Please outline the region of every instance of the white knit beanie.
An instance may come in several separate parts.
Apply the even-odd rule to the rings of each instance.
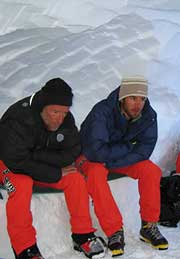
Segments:
[[[146,79],[142,76],[133,76],[135,77],[130,77],[124,78],[122,79],[119,94],[119,100],[121,100],[126,97],[131,96],[138,96],[147,97],[148,93],[148,83]]]

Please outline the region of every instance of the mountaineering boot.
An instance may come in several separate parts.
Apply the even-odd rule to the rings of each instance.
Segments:
[[[124,239],[124,232],[122,227],[120,230],[116,232],[112,235],[109,237],[108,238],[108,249],[110,250],[111,254],[112,257],[119,256],[123,254],[124,252],[124,248],[125,244]]]
[[[34,244],[34,245],[24,250],[18,255],[15,253],[14,249],[13,249],[15,256],[16,259],[44,259],[44,258],[41,254],[36,244]]]
[[[95,233],[91,233],[89,234],[72,234],[73,244],[74,250],[84,253],[85,256],[92,259],[101,258],[105,256],[106,248],[106,244],[102,237],[98,237],[93,234]],[[86,238],[86,242],[85,240]]]
[[[140,230],[140,240],[151,244],[153,248],[160,249],[158,250],[163,250],[168,249],[168,242],[165,238],[160,232],[157,226],[157,223],[154,223],[142,221],[142,226]]]

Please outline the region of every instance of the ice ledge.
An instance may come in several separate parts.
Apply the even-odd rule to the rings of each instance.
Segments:
[[[63,193],[51,193],[49,194],[37,194],[33,195],[32,200],[31,206],[33,215],[34,225],[36,227],[38,244],[45,258],[52,258],[58,256],[61,258],[66,258],[67,253],[72,259],[74,252],[71,248],[72,247],[71,238],[71,233],[69,221],[69,215],[67,210]],[[113,192],[114,196],[123,215],[125,228],[132,228],[133,226],[133,231],[137,232],[139,228],[138,205],[138,199],[137,184],[134,180],[125,177],[120,179],[114,180],[110,182],[110,186]],[[0,258],[12,259],[13,255],[9,241],[8,235],[6,229],[6,223],[5,206],[7,198],[7,195],[5,191],[2,192],[4,199],[0,201],[0,220],[1,224],[0,231]],[[90,201],[91,213],[94,225],[94,226],[98,228],[98,232],[103,235],[101,231],[98,223],[93,211],[92,203]],[[131,220],[129,220],[129,215],[132,215]]]

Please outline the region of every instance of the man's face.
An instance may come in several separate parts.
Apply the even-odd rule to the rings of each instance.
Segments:
[[[145,97],[137,96],[129,96],[125,98],[121,101],[121,109],[127,119],[134,119],[138,117],[140,115],[145,103],[146,99]]]
[[[44,107],[41,113],[41,116],[46,126],[49,131],[56,131],[60,126],[63,122],[69,110],[69,108],[68,106],[56,105],[48,105]]]

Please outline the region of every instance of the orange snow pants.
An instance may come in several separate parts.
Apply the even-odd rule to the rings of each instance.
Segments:
[[[89,209],[89,200],[86,183],[83,176],[77,171],[70,173],[62,178],[59,182],[50,184],[33,181],[31,177],[21,174],[15,174],[8,170],[2,161],[0,161],[0,182],[4,185],[8,192],[9,196],[6,206],[7,220],[7,228],[11,243],[17,255],[21,253],[25,249],[31,246],[36,243],[36,231],[32,224],[32,214],[30,208],[32,194],[32,190],[33,184],[36,184],[42,186],[54,188],[63,190],[64,192],[67,205],[70,214],[70,218],[71,228],[73,233],[88,233],[96,231],[92,226],[92,224]]]
[[[109,185],[107,181],[107,176],[109,171],[102,163],[98,163],[92,162],[85,160],[84,156],[80,156],[77,161],[77,166],[86,177],[88,190],[93,200],[94,208],[96,214],[100,224],[103,230],[107,236],[111,236],[111,235],[122,227],[123,223],[121,214],[112,195]],[[142,220],[149,222],[156,222],[159,220],[160,210],[160,185],[161,171],[159,167],[149,160],[145,160],[129,166],[111,170],[114,172],[120,174],[124,174],[128,176],[138,180],[138,186],[140,197],[139,203],[140,205],[140,213]]]

